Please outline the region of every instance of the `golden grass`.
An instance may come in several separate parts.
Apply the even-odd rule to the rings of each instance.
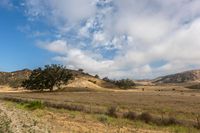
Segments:
[[[133,111],[137,113],[148,112],[153,115],[160,117],[174,117],[177,119],[189,122],[196,122],[196,117],[198,113],[199,115],[200,109],[200,92],[188,89],[183,86],[171,85],[172,86],[166,85],[162,86],[140,86],[136,88],[138,89],[132,90],[120,90],[98,91],[82,90],[81,88],[77,88],[78,91],[73,90],[66,92],[52,92],[54,93],[46,92],[43,93],[35,92],[7,93],[0,94],[0,98],[9,97],[23,99],[30,99],[39,100],[51,103],[62,105],[79,105],[84,106],[88,112],[96,110],[97,113],[100,110],[104,113],[106,109],[111,106],[115,106],[119,107],[119,112]],[[174,128],[180,128],[178,127],[171,127]]]

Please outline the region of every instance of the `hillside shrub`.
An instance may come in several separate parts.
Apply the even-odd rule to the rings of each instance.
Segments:
[[[119,88],[126,89],[131,88],[135,86],[135,82],[134,84],[133,80],[127,79],[120,79],[122,80],[118,80],[114,81],[114,84],[118,86]]]
[[[123,89],[127,89],[135,87],[136,84],[135,84],[133,80],[129,79],[114,80],[107,78],[109,77],[104,77],[103,80],[107,82],[113,83],[114,84],[120,88]]]
[[[87,81],[94,83],[95,85],[96,83],[96,81],[90,80]]]
[[[98,76],[96,73],[95,78],[99,78],[99,74]]]
[[[111,80],[107,77],[103,77],[105,78],[101,79],[107,82],[112,82],[112,80]]]

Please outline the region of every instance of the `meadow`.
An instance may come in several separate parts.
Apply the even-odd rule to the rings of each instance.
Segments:
[[[172,85],[167,85],[163,86],[139,86],[134,89],[130,90],[102,90],[102,91],[83,89],[78,89],[78,91],[70,91],[66,90],[61,92],[60,91],[56,92],[5,92],[0,94],[0,98],[4,100],[11,101],[18,103],[25,103],[33,101],[39,101],[47,107],[57,109],[65,109],[65,110],[82,112],[87,114],[96,115],[103,115],[103,118],[100,118],[100,121],[104,121],[107,120],[107,116],[109,116],[120,119],[124,118],[125,113],[132,112],[135,117],[139,118],[143,114],[149,114],[151,118],[145,118],[143,122],[147,124],[154,124],[159,126],[160,119],[169,121],[173,120],[171,124],[167,124],[169,126],[179,124],[187,129],[194,128],[198,131],[198,119],[200,115],[200,94],[198,90],[194,90],[188,89],[182,86]],[[129,116],[125,118],[133,119],[137,121],[138,119]],[[146,122],[146,119],[153,119],[149,121],[151,122]],[[107,114],[109,110],[112,114]],[[183,132],[181,128],[181,131],[178,130],[176,131]],[[165,126],[166,124],[162,124],[160,125]]]

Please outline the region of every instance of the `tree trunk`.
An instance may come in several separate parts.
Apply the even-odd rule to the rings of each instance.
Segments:
[[[53,87],[51,87],[50,90],[51,93],[53,91]]]

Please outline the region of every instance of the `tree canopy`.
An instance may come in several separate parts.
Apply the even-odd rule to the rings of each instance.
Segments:
[[[136,85],[133,80],[129,79],[114,80],[107,78],[109,77],[104,77],[103,80],[107,82],[113,83],[114,84],[120,88],[123,89],[128,89],[132,88]]]
[[[66,83],[71,79],[72,79],[72,75],[64,66],[60,65],[52,64],[54,65],[47,65],[42,68],[40,67],[32,71],[32,72],[28,80],[25,80],[22,84],[22,86],[28,89],[33,90],[39,90],[43,91],[44,90],[48,90],[53,91],[54,86],[55,87],[60,88],[60,85]]]
[[[135,86],[135,84],[133,80],[127,79],[120,79],[122,80],[118,80],[114,81],[114,85],[115,83],[119,88],[128,89],[129,89]]]

